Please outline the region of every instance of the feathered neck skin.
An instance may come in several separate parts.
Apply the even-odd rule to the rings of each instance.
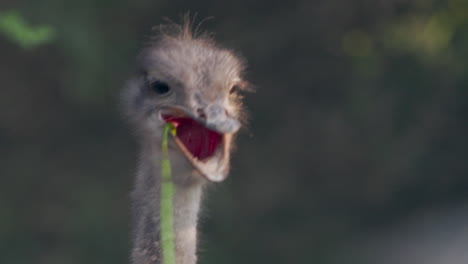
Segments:
[[[133,206],[133,235],[134,245],[131,258],[133,264],[162,264],[160,238],[159,204],[161,176],[160,175],[160,146],[159,142],[155,142],[142,148],[137,175],[135,188],[132,194]],[[178,151],[170,151],[170,156],[174,174],[183,175],[186,177],[177,177],[182,180],[174,182],[175,191],[174,194],[174,220],[175,252],[177,264],[195,264],[197,259],[196,255],[197,235],[197,223],[204,181],[201,177],[192,175],[197,172],[195,172],[185,158]]]

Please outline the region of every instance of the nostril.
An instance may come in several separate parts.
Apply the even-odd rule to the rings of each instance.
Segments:
[[[225,108],[224,112],[227,117],[231,117],[231,115]]]
[[[199,118],[205,120],[206,120],[206,115],[203,109],[201,108],[197,108],[196,112],[197,112]]]

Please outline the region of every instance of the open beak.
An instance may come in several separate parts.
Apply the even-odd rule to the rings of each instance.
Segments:
[[[208,114],[204,119],[198,118],[191,114],[187,110],[177,107],[169,107],[160,111],[160,116],[163,121],[170,123],[176,127],[176,133],[172,138],[180,150],[198,172],[210,181],[215,182],[223,181],[228,175],[230,159],[230,153],[233,137],[240,127],[239,121],[225,114],[225,111],[218,111],[218,114]]]

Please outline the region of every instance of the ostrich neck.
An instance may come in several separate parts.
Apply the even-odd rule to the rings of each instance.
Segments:
[[[159,152],[148,148],[143,150],[140,164],[137,175],[135,188],[132,195],[133,203],[133,214],[134,245],[132,255],[132,264],[162,264],[160,237],[160,159]],[[179,155],[171,153],[171,159],[174,182],[173,212],[174,216],[174,235],[176,264],[196,264],[197,222],[200,205],[202,190],[202,182],[187,181],[187,179],[193,178],[192,171],[183,158]]]

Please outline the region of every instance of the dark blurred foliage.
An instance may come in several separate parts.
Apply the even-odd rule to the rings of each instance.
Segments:
[[[127,263],[129,247],[129,198],[136,161],[136,145],[121,117],[118,100],[119,91],[133,67],[133,58],[151,33],[151,26],[164,22],[164,16],[175,20],[186,11],[198,12],[198,19],[215,16],[202,25],[222,43],[242,53],[249,61],[248,76],[257,87],[257,92],[248,96],[247,101],[251,114],[250,126],[240,135],[230,180],[212,188],[207,195],[201,226],[201,263],[332,263],[333,257],[355,238],[383,230],[408,218],[416,212],[465,204],[468,197],[468,1],[409,0],[221,1],[126,1],[2,0],[0,11],[14,10],[30,25],[49,25],[55,32],[53,41],[30,49],[23,48],[5,34],[0,36],[0,263],[15,264]]]

